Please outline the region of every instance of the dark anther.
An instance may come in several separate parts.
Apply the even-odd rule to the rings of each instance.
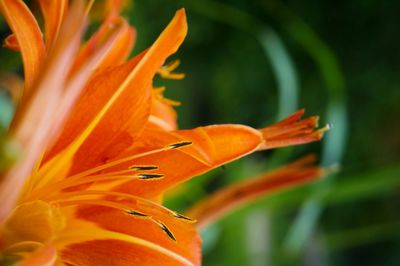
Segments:
[[[169,146],[173,149],[174,149],[182,147],[189,145],[190,145],[193,143],[189,141],[184,141],[186,142],[181,142],[172,144]]]
[[[195,222],[195,220],[181,214],[174,212],[174,216],[177,218],[185,220],[192,222]]]
[[[172,233],[167,227],[167,226],[160,222],[158,222],[158,223],[163,231],[167,234],[169,238],[170,238],[174,241],[176,242],[176,238],[175,237]]]
[[[129,210],[131,211],[126,212],[130,215],[141,217],[147,217],[149,216],[145,214],[140,212]]]
[[[139,171],[143,170],[144,171],[151,170],[155,170],[159,168],[156,166],[131,166],[130,169]]]
[[[147,180],[148,179],[158,179],[163,177],[165,175],[161,174],[140,174],[138,175],[139,179]]]

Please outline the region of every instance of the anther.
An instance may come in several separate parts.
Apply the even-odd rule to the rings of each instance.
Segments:
[[[190,145],[193,143],[189,141],[186,141],[182,142],[176,143],[169,145],[170,148],[175,149]]]
[[[166,225],[158,221],[157,222],[158,224],[163,231],[167,234],[169,238],[176,242],[176,239],[172,232],[170,231]]]
[[[145,171],[152,170],[156,170],[159,168],[156,166],[150,166],[152,165],[147,166],[143,165],[144,166],[133,166],[129,167],[129,169],[137,171]]]
[[[144,180],[155,179],[159,179],[164,177],[164,175],[162,174],[140,174],[139,173],[138,178]]]
[[[197,221],[193,219],[178,213],[175,212],[173,213],[174,217],[185,220],[191,222],[195,222]]]
[[[131,210],[130,210],[126,212],[128,213],[127,214],[134,216],[141,217],[149,217],[149,216],[143,213]]]

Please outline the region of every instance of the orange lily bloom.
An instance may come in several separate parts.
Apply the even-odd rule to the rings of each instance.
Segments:
[[[178,64],[163,66],[166,59],[178,49],[187,32],[185,12],[180,9],[152,46],[132,59],[127,59],[135,39],[135,30],[117,13],[122,1],[108,1],[109,11],[101,26],[86,43],[81,44],[88,7],[82,6],[82,1],[75,1],[70,7],[67,0],[54,1],[38,0],[44,21],[44,38],[36,19],[22,0],[0,0],[0,11],[13,32],[5,41],[5,47],[21,52],[24,65],[24,92],[9,132],[23,152],[18,161],[2,176],[0,186],[0,261],[19,260],[24,265],[201,265],[201,243],[194,220],[161,206],[162,195],[165,191],[195,176],[256,151],[316,141],[321,138],[325,129],[316,130],[317,116],[301,120],[303,110],[276,124],[259,130],[241,125],[215,125],[186,130],[177,129],[174,102],[163,97],[162,90],[153,88],[152,80],[157,73],[166,78],[182,78],[181,74],[171,73]],[[242,184],[240,190],[234,188],[223,201],[231,203],[279,188],[311,180],[321,175],[320,169],[297,164],[278,171],[279,182],[271,182],[259,189],[253,184]],[[203,214],[196,207],[195,218],[202,221],[219,212]],[[240,198],[233,191],[243,191]]]

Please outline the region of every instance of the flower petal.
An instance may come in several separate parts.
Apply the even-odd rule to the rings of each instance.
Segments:
[[[53,239],[63,228],[64,224],[63,218],[59,212],[58,209],[54,208],[47,203],[42,201],[34,201],[18,205],[13,211],[2,228],[5,230],[7,236],[8,246],[23,241],[33,241],[43,243]]]
[[[17,265],[21,266],[54,266],[57,258],[57,254],[56,249],[52,246],[48,245],[44,247],[33,253],[30,257],[25,260],[24,260]]]
[[[137,261],[139,265],[153,265],[153,258],[158,258],[169,265],[200,265],[201,259],[201,241],[194,224],[179,217],[183,217],[156,204],[146,205],[142,201],[128,200],[121,200],[108,198],[98,201],[92,199],[93,205],[79,205],[70,220],[70,227],[61,234],[56,246],[62,250],[62,256],[67,262],[73,259],[84,260],[76,265],[86,265],[85,263],[94,263],[89,265],[111,265],[109,264],[102,264],[97,261],[91,262],[89,258],[96,259],[95,253],[100,256],[106,252],[104,248],[109,244],[93,240],[103,240],[110,241],[118,245],[125,240],[125,244],[120,248],[127,252],[116,252],[111,257],[116,265],[125,265],[126,255],[133,261]],[[103,201],[112,202],[118,206],[114,208],[101,206],[95,206]],[[78,246],[86,249],[88,256],[86,256],[77,249]],[[70,246],[76,243],[83,243],[76,246]],[[118,205],[124,206],[122,210]],[[86,245],[90,240],[92,244]],[[115,251],[115,247],[109,251]],[[77,254],[76,258],[73,254]]]
[[[16,34],[11,34],[5,38],[3,46],[11,50],[16,52],[20,52],[20,47],[16,36],[14,35]]]
[[[16,38],[21,51],[24,64],[25,82],[25,90],[28,91],[32,88],[34,82],[38,74],[41,70],[42,63],[45,57],[45,47],[39,26],[36,20],[24,2],[20,0],[0,0],[0,11],[4,17]]]
[[[169,236],[164,232],[160,226],[151,222],[147,219],[140,218],[136,218],[126,214],[121,211],[103,207],[87,207],[85,208],[80,208],[78,215],[79,218],[94,222],[101,227],[110,231],[121,233],[145,240],[169,250],[182,256],[197,265],[200,261],[200,239],[195,228],[193,223],[189,223],[174,217],[159,213],[155,210],[151,211],[147,210],[146,214],[157,220],[162,222],[171,232],[176,240],[176,241],[171,240]],[[136,204],[132,203],[129,205],[134,208]]]
[[[135,30],[121,17],[114,15],[110,15],[102,24],[98,30],[94,33],[86,44],[82,48],[75,61],[70,74],[71,75],[80,69],[80,68],[88,59],[91,55],[95,53],[116,27],[120,27],[121,29],[116,39],[106,55],[96,67],[97,68],[104,68],[110,66],[116,66],[124,62],[131,51],[136,35]]]
[[[46,49],[50,49],[58,35],[65,14],[68,7],[68,0],[56,0],[58,1],[50,0],[38,0],[39,4],[43,14],[45,25],[45,35]]]
[[[275,125],[259,130],[240,125],[223,125],[202,127],[191,130],[182,130],[170,132],[149,130],[143,133],[142,137],[136,141],[132,148],[119,156],[119,158],[126,157],[130,154],[137,154],[167,146],[173,143],[185,141],[190,141],[193,145],[177,149],[167,150],[161,153],[157,153],[142,157],[114,167],[106,171],[114,171],[126,169],[131,165],[158,165],[157,172],[163,174],[164,178],[147,182],[142,180],[133,180],[115,189],[149,198],[154,198],[166,190],[192,177],[200,174],[244,156],[254,151],[315,141],[319,140],[322,136],[324,129],[314,131],[317,119],[313,117],[296,122],[303,115],[301,111]]]
[[[198,203],[187,212],[187,215],[196,219],[198,228],[204,227],[211,223],[216,221],[228,213],[262,196],[267,195],[278,190],[306,183],[314,180],[323,175],[323,169],[308,164],[313,161],[313,157],[307,157],[294,163],[283,167],[272,172],[266,173],[256,178],[245,180],[222,189],[214,193]]]
[[[57,108],[57,119],[53,123],[55,133],[61,133],[61,126],[64,126],[66,118],[70,118],[71,111],[79,98],[82,94],[82,90],[87,87],[86,85],[92,76],[97,66],[105,56],[113,45],[120,34],[121,30],[118,26],[113,34],[111,34],[103,44],[92,54],[88,57],[84,64],[77,73],[70,78],[65,86],[63,97]],[[43,159],[40,165],[44,165],[32,176],[36,181],[30,185],[36,186],[45,184],[53,180],[62,179],[70,167],[74,153],[79,146],[80,145],[75,145],[75,149],[69,149],[61,155],[63,155],[60,159],[61,154],[56,158],[52,158],[51,162],[47,162],[50,157],[48,153]],[[47,147],[54,145],[54,142],[50,142]],[[84,140],[82,137],[80,141]]]
[[[58,41],[55,47],[49,55],[44,68],[38,80],[37,85],[29,97],[29,101],[25,104],[21,104],[14,118],[11,129],[11,134],[19,145],[23,146],[25,152],[18,162],[3,176],[0,188],[0,199],[3,205],[0,211],[0,220],[3,219],[5,214],[9,212],[15,201],[25,180],[29,177],[36,162],[43,152],[46,146],[55,138],[54,121],[57,117],[55,111],[62,100],[62,96],[66,75],[65,70],[70,66],[72,57],[78,49],[80,38],[84,24],[83,16],[79,15],[80,9],[78,4],[71,9],[71,18],[65,27],[66,33]]]
[[[177,129],[177,116],[176,112],[171,104],[168,100],[163,97],[162,92],[164,91],[157,89],[153,89],[152,105],[151,114],[148,121],[147,128],[154,129],[170,131]]]
[[[315,116],[300,120],[304,113],[304,109],[302,109],[285,119],[271,126],[261,129],[260,131],[263,135],[265,141],[261,149],[269,149],[288,146],[297,145],[318,141],[322,138],[323,134],[329,129],[329,125],[328,125],[321,129],[315,130],[318,125],[318,121],[319,117]]]
[[[133,180],[115,189],[136,195],[151,198],[157,196],[164,191],[192,177],[246,155],[258,149],[263,141],[262,136],[260,132],[252,128],[240,125],[217,125],[198,128],[191,130],[184,130],[172,132],[150,131],[144,132],[142,137],[136,142],[137,144],[130,150],[126,153],[137,153],[144,152],[143,147],[147,150],[155,149],[179,142],[186,141],[191,141],[193,145],[177,149],[173,149],[136,159],[133,161],[118,166],[108,171],[115,171],[118,169],[125,169],[132,165],[158,165],[158,170],[156,171],[165,175],[163,179],[147,181],[139,180]],[[121,153],[120,157],[126,156]]]
[[[191,263],[169,253],[165,254],[142,245],[120,240],[107,239],[105,240],[95,240],[78,243],[67,246],[61,253],[61,260],[65,263],[72,265],[87,266],[109,266],[113,265],[124,266],[130,266],[135,265],[148,266],[161,265],[168,266],[191,265],[201,265]]]
[[[59,139],[60,140],[48,155],[48,159],[69,145],[68,152],[73,155],[79,147],[72,173],[104,163],[111,155],[115,156],[126,147],[130,146],[132,142],[142,131],[150,113],[151,103],[151,83],[154,75],[160,66],[164,63],[165,59],[176,51],[186,35],[187,28],[184,10],[180,10],[153,45],[146,51],[125,64],[111,69],[106,69],[93,78],[91,83],[87,87],[83,95],[73,111],[63,133]],[[118,143],[118,147],[114,146]]]

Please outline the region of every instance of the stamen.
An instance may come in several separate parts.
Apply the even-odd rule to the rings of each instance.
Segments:
[[[173,149],[176,149],[192,144],[192,142],[187,141],[185,142],[174,143],[164,147],[133,155],[112,161],[109,162],[76,174],[54,183],[49,183],[45,186],[40,189],[38,189],[30,194],[29,199],[31,199],[35,196],[42,194],[46,195],[47,194],[42,192],[46,191],[48,193],[54,191],[53,186],[56,184],[60,184],[64,182],[69,183],[77,182],[73,184],[79,183],[82,184],[98,181],[97,180],[87,181],[86,180],[80,183],[83,177],[91,175],[98,172],[115,166],[124,163],[140,158],[166,151]],[[130,176],[119,176],[116,178],[133,178]],[[98,177],[104,177],[104,175],[98,175]],[[114,179],[113,177],[107,178],[105,179]],[[128,170],[133,170],[132,168]],[[109,173],[106,174],[109,175]]]
[[[173,213],[174,217],[185,220],[185,221],[194,222],[192,223],[196,222],[196,220],[183,215],[176,212]]]
[[[131,210],[127,212],[127,214],[138,217],[143,217],[143,218],[147,217],[151,217],[150,216],[140,212]]]
[[[79,197],[92,196],[113,196],[122,198],[133,201],[140,204],[142,206],[146,206],[154,210],[159,210],[166,214],[179,218],[181,218],[177,216],[183,216],[169,209],[150,200],[140,197],[125,193],[122,192],[110,191],[83,190],[83,191],[66,192],[55,196],[46,198],[47,201],[56,201],[65,200],[69,198]],[[191,221],[189,217],[187,221]]]
[[[152,170],[156,170],[159,168],[156,166],[134,166],[136,165],[129,167],[129,169],[136,171],[143,171]]]
[[[175,60],[169,64],[160,68],[157,73],[163,78],[166,79],[175,79],[177,80],[182,79],[186,76],[185,75],[184,73],[172,73],[180,64],[180,60]]]
[[[77,205],[85,205],[85,204],[102,206],[107,207],[114,208],[112,209],[122,210],[124,213],[132,215],[134,217],[145,218],[159,226],[167,235],[169,238],[176,242],[176,238],[175,237],[171,231],[165,224],[158,220],[156,220],[150,216],[147,215],[143,213],[130,209],[127,205],[119,203],[103,200],[61,200],[59,201],[53,201],[52,203],[57,205],[61,207],[65,207]]]
[[[185,141],[183,142],[175,143],[168,146],[172,149],[175,149],[190,145],[193,143],[189,141]]]
[[[82,178],[81,177],[77,178],[68,178],[55,183],[50,186],[47,186],[42,189],[37,190],[31,193],[24,201],[29,201],[35,199],[44,199],[53,194],[61,191],[61,190],[70,188],[89,183],[101,181],[102,182],[106,181],[110,182],[119,181],[126,179],[128,181],[133,179],[138,178],[138,176],[122,175],[117,176],[113,175],[93,175],[95,176],[90,176]]]
[[[109,162],[87,170],[71,176],[59,181],[53,183],[49,183],[43,187],[35,190],[31,193],[27,199],[29,200],[37,198],[41,195],[47,195],[65,188],[72,187],[77,185],[86,184],[91,182],[102,181],[114,181],[118,179],[131,179],[136,177],[142,179],[162,178],[162,175],[158,174],[155,176],[147,176],[144,174],[134,176],[120,175],[115,174],[121,174],[137,170],[135,169],[131,169],[114,172],[106,173],[101,175],[91,176],[90,175],[114,166],[131,161],[133,160],[173,149],[177,149],[192,144],[192,142],[188,141],[184,141],[182,142],[174,143],[164,147],[133,155]],[[88,176],[90,177],[83,179],[83,177],[87,177]],[[39,175],[36,177],[40,177],[40,173]]]
[[[173,234],[166,225],[159,221],[155,221],[160,227],[168,236],[171,239],[176,242],[176,239],[174,235]]]
[[[78,205],[95,205],[112,208],[114,209],[121,210],[126,213],[132,211],[130,207],[124,204],[119,203],[105,200],[95,199],[72,200],[67,200],[61,199],[60,200],[56,200],[50,201],[50,203],[55,204],[60,207],[66,207]]]
[[[174,149],[182,147],[188,145],[192,144],[192,142],[183,142],[171,144],[164,147],[149,151],[137,154],[112,161],[91,169],[89,169],[73,176],[69,177],[69,178],[77,176],[81,177],[86,176],[117,165],[140,158],[151,155],[161,152],[167,151],[171,149]]]
[[[145,180],[149,180],[160,179],[164,177],[164,175],[162,174],[140,174],[138,175],[139,179]]]
[[[164,87],[154,87],[153,90],[153,96],[160,100],[161,101],[171,106],[175,106],[174,107],[182,105],[181,104],[181,102],[173,100],[166,98],[163,95],[164,90],[165,92],[166,87],[162,86]]]

